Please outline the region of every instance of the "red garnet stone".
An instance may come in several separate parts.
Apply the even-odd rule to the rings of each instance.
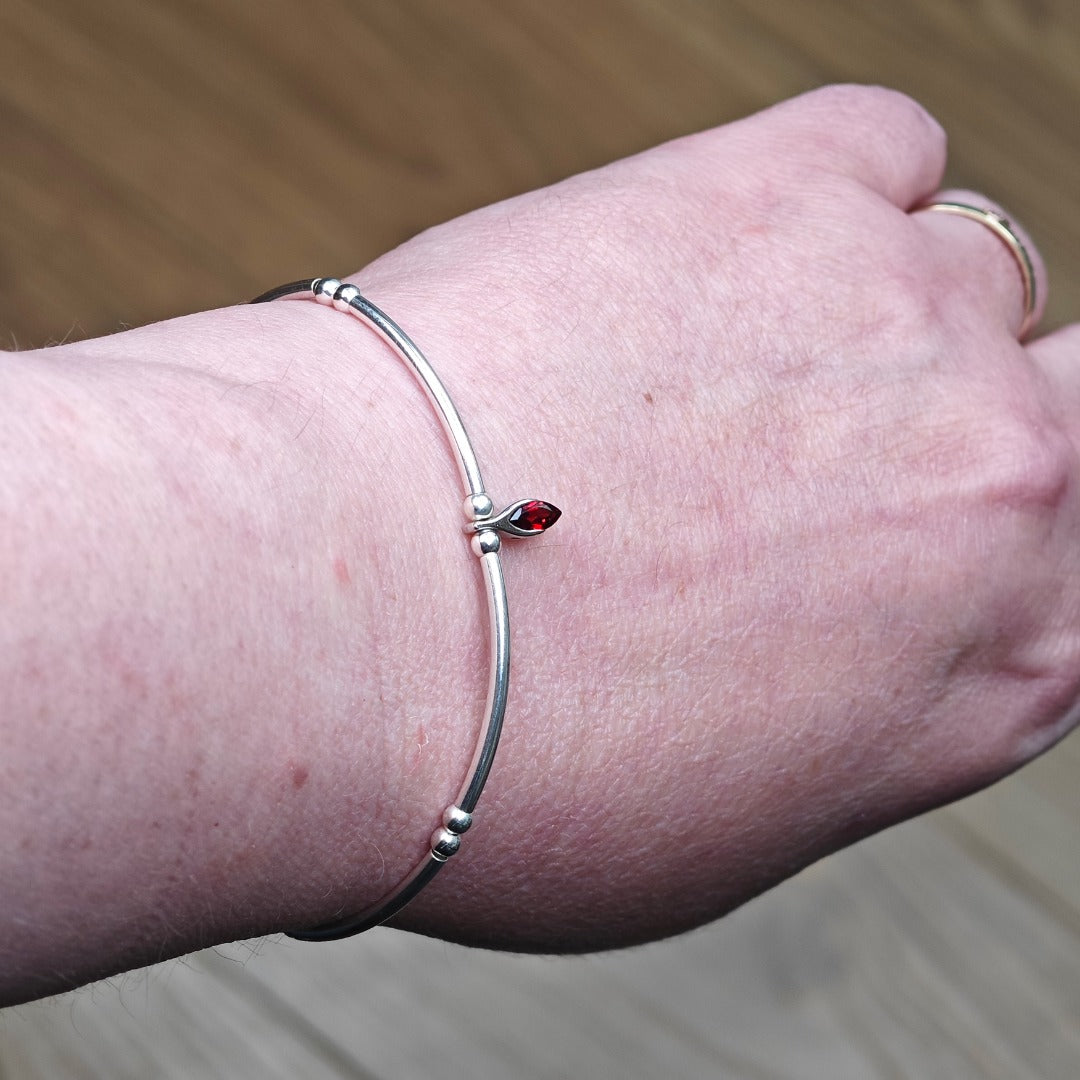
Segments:
[[[561,510],[550,503],[538,500],[532,500],[524,503],[513,512],[507,520],[508,524],[519,530],[529,533],[540,533],[551,527],[561,515]]]

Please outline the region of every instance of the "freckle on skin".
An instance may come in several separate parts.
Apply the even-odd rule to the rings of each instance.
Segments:
[[[71,424],[77,423],[80,418],[78,412],[64,401],[59,400],[52,403],[52,408],[57,418]]]
[[[186,770],[185,777],[188,789],[191,795],[197,797],[200,791],[201,772],[205,759],[205,755],[202,751],[198,751],[195,755],[192,765]]]
[[[338,581],[344,588],[351,584],[351,576],[347,564],[343,558],[339,557],[334,560],[334,570],[335,576]]]

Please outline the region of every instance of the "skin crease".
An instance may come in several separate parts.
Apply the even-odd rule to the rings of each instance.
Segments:
[[[1004,244],[974,222],[912,210],[940,188],[945,136],[917,105],[889,90],[833,87],[448,223],[384,256],[352,279],[420,343],[459,404],[495,500],[546,497],[565,511],[551,534],[504,548],[514,639],[512,699],[499,759],[462,852],[396,925],[487,946],[558,951],[630,945],[712,919],[843,844],[991,782],[1045,749],[1072,728],[1080,674],[1077,462],[1080,332],[1074,325],[1022,347],[1020,277]],[[0,768],[0,1002],[20,1001],[213,942],[311,924],[367,905],[407,873],[468,766],[485,686],[485,616],[477,571],[460,536],[459,482],[435,419],[402,365],[356,323],[304,302],[214,312],[37,354],[11,355],[0,375],[10,411],[1,499],[6,531],[3,708],[12,748]]]

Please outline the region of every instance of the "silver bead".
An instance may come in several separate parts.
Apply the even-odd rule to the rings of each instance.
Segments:
[[[463,834],[469,829],[472,823],[472,815],[455,805],[451,805],[444,811],[442,820],[446,829],[455,834]]]
[[[434,831],[431,837],[431,854],[440,861],[446,861],[459,850],[461,843],[460,836],[444,828],[439,828]]]
[[[333,307],[338,310],[343,311],[348,311],[351,306],[351,301],[360,295],[359,289],[354,285],[350,284],[340,285],[336,292],[333,299]]]
[[[499,551],[501,546],[501,539],[496,531],[488,529],[473,534],[471,541],[472,550],[477,556],[481,556]]]
[[[494,511],[494,505],[490,497],[486,493],[470,494],[463,503],[466,516],[469,521],[477,521],[491,516]]]
[[[342,284],[338,279],[330,278],[324,278],[315,283],[314,292],[314,297],[319,304],[332,305],[335,294]]]

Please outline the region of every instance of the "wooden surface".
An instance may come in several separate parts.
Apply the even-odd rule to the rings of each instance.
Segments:
[[[1030,227],[1051,265],[1051,325],[1080,317],[1080,12],[1075,0],[721,0],[385,0],[381,2],[0,0],[0,341],[24,347],[112,330],[201,307],[234,302],[302,273],[346,272],[430,223],[690,130],[721,122],[828,80],[880,81],[914,93],[942,119],[952,136],[951,182],[989,190]],[[1080,742],[1076,738],[996,789],[874,839],[819,865],[720,924],[679,940],[624,954],[567,961],[485,955],[385,931],[339,945],[244,943],[0,1015],[0,1078],[293,1077],[581,1077],[1075,1080],[1080,1074]]]

